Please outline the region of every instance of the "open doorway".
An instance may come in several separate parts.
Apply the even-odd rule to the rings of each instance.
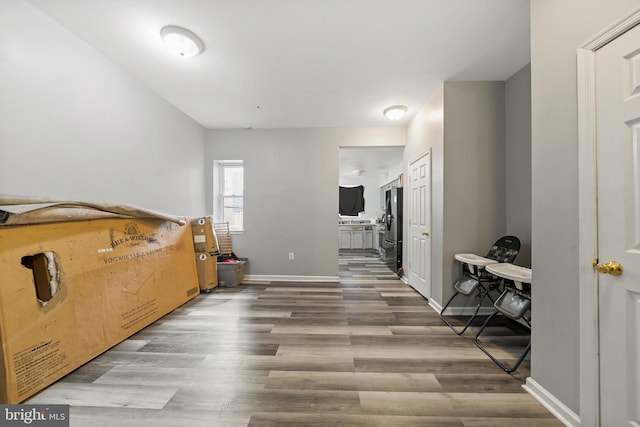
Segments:
[[[398,178],[404,173],[403,155],[404,147],[340,147],[339,152],[339,185],[343,194],[362,192],[364,200],[363,206],[352,211],[339,209],[337,225],[339,237],[339,260],[348,254],[371,258],[371,260],[377,262],[384,257],[384,247],[385,225],[388,220],[385,216],[387,201],[385,195],[386,191],[393,181],[396,188],[402,180]],[[395,237],[401,241],[401,236]],[[343,209],[345,205],[343,200]]]

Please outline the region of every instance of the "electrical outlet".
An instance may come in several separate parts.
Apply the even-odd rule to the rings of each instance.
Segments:
[[[294,260],[295,258],[295,256],[293,252],[292,252],[290,253],[289,254],[289,260]]]

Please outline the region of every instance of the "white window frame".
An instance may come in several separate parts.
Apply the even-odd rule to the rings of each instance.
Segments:
[[[217,222],[226,222],[224,215],[224,209],[223,202],[225,197],[234,197],[244,199],[244,194],[237,194],[227,195],[223,194],[224,188],[224,174],[225,168],[232,167],[243,167],[243,180],[244,178],[244,162],[241,160],[221,160],[213,162],[213,204],[214,220]],[[233,233],[240,233],[244,232],[244,206],[243,209],[243,224],[239,226],[230,224],[230,231]]]

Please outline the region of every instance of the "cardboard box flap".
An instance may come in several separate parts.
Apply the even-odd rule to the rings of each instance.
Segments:
[[[185,218],[139,207],[123,204],[117,204],[71,201],[47,200],[17,196],[0,195],[0,225],[21,225],[56,222],[79,221],[113,218],[151,218],[169,221],[183,225],[187,224]]]

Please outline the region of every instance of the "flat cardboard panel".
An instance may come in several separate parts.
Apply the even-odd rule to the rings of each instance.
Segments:
[[[196,253],[196,262],[199,284],[200,290],[207,292],[218,286],[217,256],[213,256],[208,253]]]
[[[0,356],[2,365],[0,371],[0,403],[17,403],[22,401],[199,294],[194,252],[190,227],[162,220],[126,219],[97,220],[5,227],[0,228]],[[50,289],[50,296],[42,290]]]
[[[219,251],[218,242],[213,227],[213,219],[210,215],[205,217],[197,218],[191,220],[191,224],[194,242],[194,248],[197,253],[214,253]]]

